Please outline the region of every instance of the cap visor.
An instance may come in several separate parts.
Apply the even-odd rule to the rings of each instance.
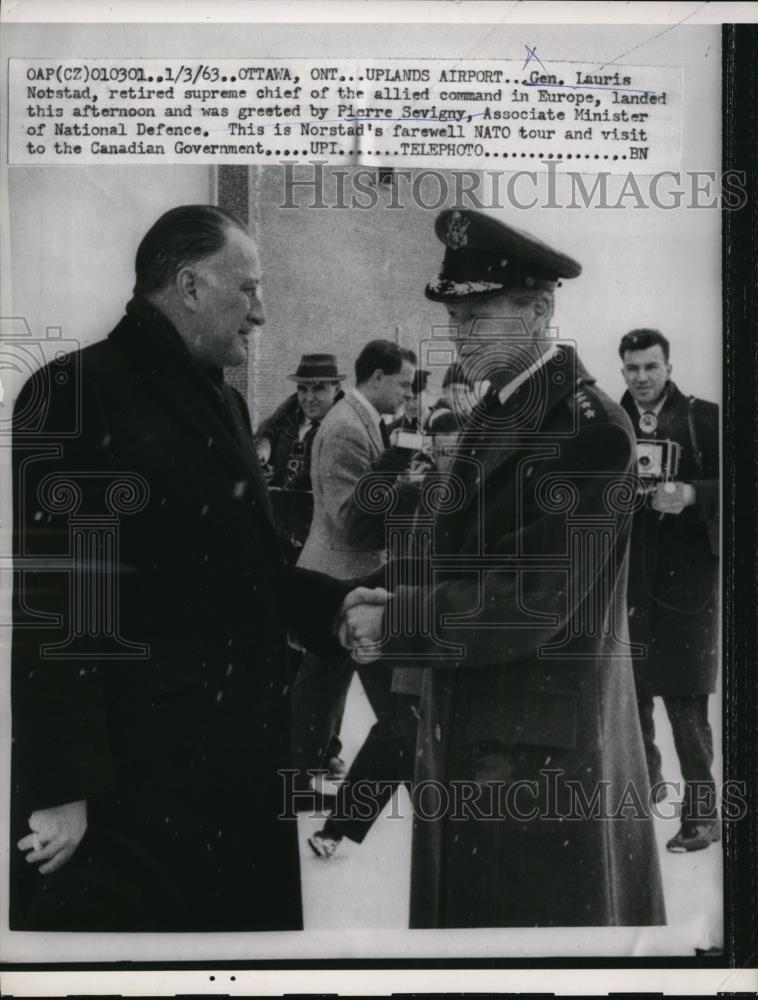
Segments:
[[[428,300],[439,302],[463,302],[494,297],[502,294],[508,290],[505,285],[499,284],[479,282],[467,282],[459,283],[447,281],[443,283],[437,281],[428,283],[425,289],[425,295]]]

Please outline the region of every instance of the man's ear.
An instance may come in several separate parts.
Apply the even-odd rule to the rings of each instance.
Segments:
[[[198,304],[198,282],[195,270],[191,266],[187,266],[180,269],[176,276],[175,284],[181,300],[185,306],[192,309],[196,309]]]
[[[549,305],[545,298],[540,296],[535,298],[531,303],[535,317],[541,319],[549,314]]]

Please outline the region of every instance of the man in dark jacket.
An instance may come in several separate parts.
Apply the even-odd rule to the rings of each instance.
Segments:
[[[313,499],[310,470],[313,441],[320,424],[335,402],[344,396],[339,385],[345,376],[338,372],[335,355],[330,354],[304,354],[296,371],[287,377],[297,383],[296,392],[287,398],[259,427],[256,434],[256,447],[263,462],[276,520],[282,534],[289,546],[289,560],[295,563],[308,535],[313,515]]]
[[[664,923],[663,901],[627,632],[625,592],[628,545],[634,497],[632,428],[625,413],[596,386],[569,343],[547,337],[557,282],[580,274],[579,263],[497,219],[469,210],[445,210],[436,221],[436,234],[446,247],[442,273],[427,286],[426,296],[445,305],[473,381],[490,383],[452,450],[449,484],[425,496],[428,561],[410,575],[403,563],[388,565],[392,597],[385,610],[353,608],[345,621],[354,641],[365,643],[364,658],[385,657],[374,670],[399,664],[423,670],[414,792],[411,923],[415,927],[634,925]]]
[[[282,930],[302,927],[296,828],[282,820],[282,787],[277,771],[287,760],[286,633],[325,655],[336,655],[332,627],[349,587],[327,577],[287,567],[273,523],[244,401],[224,380],[223,368],[245,362],[247,337],[265,319],[258,293],[260,269],[256,248],[238,220],[213,206],[184,206],[165,213],[146,234],[137,252],[135,294],[109,338],[42,368],[24,385],[14,411],[15,580],[13,674],[13,791],[12,928],[37,930]]]
[[[715,404],[683,395],[670,379],[669,342],[658,330],[637,329],[623,336],[619,348],[627,390],[620,402],[634,423],[640,455],[657,466],[663,442],[672,442],[680,448],[678,470],[665,478],[663,468],[651,481],[646,504],[635,514],[630,557],[629,616],[631,640],[645,645],[644,655],[635,661],[638,704],[651,783],[661,799],[667,790],[661,771],[661,755],[655,743],[653,696],[663,696],[685,785],[680,830],[667,844],[669,851],[681,853],[703,849],[721,837],[716,812],[712,734],[708,719],[708,695],[715,690],[718,667],[718,575],[719,488],[718,409]]]

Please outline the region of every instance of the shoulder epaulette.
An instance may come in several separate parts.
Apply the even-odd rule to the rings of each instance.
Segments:
[[[605,408],[591,384],[585,383],[577,383],[573,393],[569,394],[566,400],[571,409],[577,414],[582,423],[591,423],[606,416]]]

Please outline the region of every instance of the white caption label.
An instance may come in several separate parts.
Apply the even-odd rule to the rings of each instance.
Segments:
[[[318,160],[331,164],[430,166],[544,170],[543,160],[561,160],[584,171],[653,172],[679,169],[681,123],[681,72],[675,67],[604,67],[563,62],[547,65],[512,61],[380,60],[329,62],[302,59],[222,60],[99,59],[61,60],[25,58],[9,60],[9,164],[118,163],[260,163]]]

